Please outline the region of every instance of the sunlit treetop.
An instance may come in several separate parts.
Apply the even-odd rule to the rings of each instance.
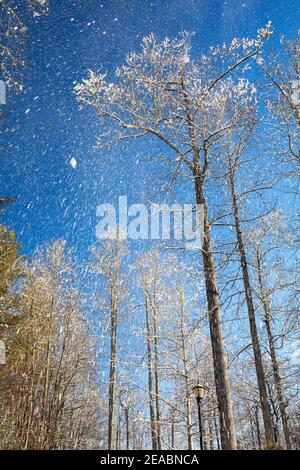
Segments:
[[[99,145],[107,145],[127,139],[148,136],[154,136],[163,142],[183,161],[189,166],[190,162],[188,157],[192,147],[200,151],[204,140],[209,145],[237,126],[241,127],[255,109],[256,89],[244,76],[243,71],[251,59],[260,57],[263,44],[272,35],[270,22],[266,27],[259,30],[256,39],[233,39],[231,43],[209,48],[208,52],[200,54],[198,61],[193,58],[191,47],[191,34],[183,32],[177,40],[166,37],[161,43],[153,33],[143,39],[140,52],[134,52],[127,55],[124,64],[115,70],[115,81],[109,81],[106,75],[89,70],[89,77],[76,85],[74,91],[81,106],[92,106],[100,116],[102,133],[99,137]]]

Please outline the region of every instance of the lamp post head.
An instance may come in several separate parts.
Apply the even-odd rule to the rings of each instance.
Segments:
[[[194,397],[195,395],[196,400],[200,400],[203,399],[205,392],[205,387],[202,385],[198,383],[197,385],[193,387]]]

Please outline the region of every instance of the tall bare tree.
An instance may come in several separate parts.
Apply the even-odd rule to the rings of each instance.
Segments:
[[[285,53],[267,60],[261,60],[261,65],[270,82],[273,86],[267,102],[268,109],[271,115],[274,119],[273,123],[277,129],[283,132],[286,152],[288,156],[286,160],[290,168],[289,175],[294,174],[298,179],[300,176],[300,144],[299,140],[300,122],[300,31],[299,29],[297,39],[287,39],[282,35],[281,40],[282,50]]]
[[[247,130],[247,124],[243,123],[246,128],[246,132],[244,136],[238,138],[237,144],[227,148],[228,177],[231,195],[231,201],[238,249],[242,274],[244,289],[246,300],[254,358],[261,405],[263,417],[266,442],[267,446],[274,444],[274,440],[271,416],[268,400],[267,387],[260,343],[257,328],[256,317],[249,271],[249,263],[247,258],[241,221],[239,202],[239,195],[237,194],[236,183],[237,171],[241,164],[241,159],[249,137]]]
[[[219,409],[222,445],[224,449],[236,448],[236,442],[221,318],[220,305],[213,254],[205,186],[212,147],[228,132],[233,128],[239,117],[235,110],[235,96],[242,96],[247,83],[233,77],[239,66],[258,55],[265,39],[270,36],[270,25],[260,30],[255,40],[233,41],[228,47],[211,49],[209,54],[202,54],[198,63],[193,61],[190,52],[190,36],[184,33],[179,40],[171,40],[167,38],[161,43],[157,41],[154,35],[144,38],[141,52],[128,54],[125,65],[116,70],[117,80],[113,83],[109,83],[104,76],[91,71],[88,78],[75,87],[76,96],[82,106],[92,106],[100,116],[103,126],[107,126],[106,132],[99,139],[99,144],[111,144],[122,140],[146,137],[151,141],[165,144],[175,169],[170,183],[175,180],[182,165],[186,166],[193,179],[193,187],[197,204],[204,207],[204,239],[201,252],[203,261],[215,373],[215,378]]]
[[[122,293],[121,291],[123,287],[122,283],[121,270],[122,259],[125,254],[125,249],[124,244],[120,239],[106,241],[100,249],[94,247],[93,252],[97,260],[97,270],[105,279],[109,298],[108,305],[110,320],[110,353],[109,376],[108,405],[108,448],[113,449],[115,445],[115,415],[117,364],[117,329],[119,321],[118,317]]]

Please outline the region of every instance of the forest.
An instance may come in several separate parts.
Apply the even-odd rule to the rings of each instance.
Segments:
[[[131,209],[131,238],[116,217],[105,237],[96,236],[100,213],[96,199],[92,197],[93,215],[79,235],[58,236],[45,226],[39,242],[29,251],[30,227],[22,229],[22,201],[17,190],[0,194],[0,450],[199,450],[300,450],[300,253],[299,218],[300,175],[300,30],[293,36],[274,29],[271,19],[257,28],[255,33],[203,48],[193,32],[179,29],[176,34],[144,34],[135,50],[120,46],[122,60],[106,72],[95,59],[95,67],[81,68],[67,93],[81,121],[92,134],[81,144],[87,159],[92,146],[97,158],[106,162],[108,170],[102,177],[107,183],[101,200],[115,205],[116,198],[126,194],[121,179],[136,190]],[[0,1],[0,135],[1,161],[15,159],[14,115],[34,73],[26,53],[31,46],[30,21],[36,30],[50,21],[55,5],[49,0]],[[173,204],[192,203],[193,228],[201,235],[199,245],[191,246],[175,234],[175,214],[168,222],[169,236],[142,234],[143,208],[149,209],[152,203],[162,204],[161,211]],[[77,256],[76,236],[88,239],[84,258]],[[72,157],[67,168],[74,176],[81,163]],[[92,168],[88,188],[101,174]],[[29,171],[33,182],[36,175],[34,164],[19,171]],[[16,229],[9,211],[18,211],[19,219]],[[78,210],[85,212],[84,204],[77,200]],[[49,208],[55,224],[57,213]],[[73,219],[66,230],[72,230]],[[107,217],[107,208],[100,217]]]

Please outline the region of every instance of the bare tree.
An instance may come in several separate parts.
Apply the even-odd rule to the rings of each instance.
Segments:
[[[271,323],[273,319],[271,305],[272,293],[275,289],[270,290],[268,286],[268,276],[266,270],[266,263],[268,254],[276,249],[276,242],[272,241],[272,237],[276,236],[276,231],[279,239],[277,243],[283,243],[282,237],[283,227],[280,221],[280,213],[275,211],[261,220],[259,226],[251,234],[251,243],[254,249],[255,255],[255,266],[257,271],[258,283],[258,295],[263,309],[264,317],[264,321],[266,329],[271,360],[276,393],[281,417],[282,421],[286,447],[287,449],[291,449],[291,442],[290,433],[286,408],[287,404],[283,389],[276,349],[276,345]],[[281,281],[280,286],[281,291],[284,287]],[[265,247],[266,239],[269,242],[267,247]]]
[[[56,242],[38,255],[32,263],[25,265],[23,273],[24,279],[19,301],[19,320],[17,325],[13,326],[7,339],[8,348],[7,361],[0,374],[1,399],[1,423],[0,444],[2,449],[48,449],[79,448],[91,446],[99,440],[99,428],[98,417],[102,406],[95,376],[95,353],[92,337],[83,316],[80,294],[72,285],[74,279],[71,265],[66,260],[63,242]]]
[[[148,387],[149,395],[149,406],[152,441],[153,449],[161,450],[161,425],[159,371],[159,360],[158,315],[158,285],[159,280],[158,261],[157,254],[154,253],[149,255],[150,263],[145,264],[141,260],[140,265],[141,288],[143,292],[145,303],[146,328],[147,344]]]
[[[117,368],[117,329],[119,321],[118,314],[119,314],[120,302],[122,295],[121,291],[122,287],[121,269],[122,259],[125,254],[124,244],[121,240],[117,239],[112,241],[107,241],[103,244],[101,249],[94,248],[93,252],[97,260],[97,271],[105,278],[109,299],[108,306],[110,314],[110,353],[109,376],[108,407],[108,448],[113,450],[115,442],[114,440],[115,428],[115,399]]]
[[[237,68],[253,57],[258,55],[265,39],[270,36],[270,25],[260,30],[256,40],[233,41],[227,48],[212,48],[209,55],[203,54],[197,64],[191,59],[189,35],[185,34],[178,40],[171,40],[167,38],[160,44],[153,35],[145,38],[142,44],[142,52],[129,54],[126,59],[126,64],[116,70],[117,80],[113,83],[106,82],[105,76],[90,72],[88,79],[75,86],[75,93],[82,106],[91,106],[98,112],[102,123],[107,125],[106,133],[99,140],[99,144],[110,144],[128,139],[132,140],[142,137],[165,144],[175,169],[170,183],[175,180],[183,164],[192,174],[196,203],[204,207],[204,239],[202,252],[215,372],[215,378],[219,409],[222,445],[224,449],[236,448],[236,443],[221,319],[220,304],[217,285],[208,214],[208,206],[205,195],[205,185],[210,159],[210,150],[220,139],[234,127],[239,118],[234,105],[235,97],[243,95],[247,83],[243,80],[234,81],[233,75]]]
[[[300,145],[299,141],[300,119],[300,29],[297,38],[293,40],[286,39],[283,35],[281,38],[281,43],[284,54],[279,57],[275,57],[268,62],[262,60],[261,63],[262,68],[273,86],[267,102],[268,109],[271,115],[274,119],[273,123],[275,127],[282,131],[284,136],[289,157],[286,163],[292,163],[292,173],[299,179],[300,171]]]
[[[273,445],[274,440],[271,417],[268,399],[265,375],[260,344],[257,328],[255,310],[249,271],[249,265],[246,253],[240,215],[239,200],[240,199],[236,189],[236,173],[241,164],[241,158],[249,137],[249,133],[247,133],[247,125],[244,121],[244,127],[246,128],[246,132],[243,136],[238,138],[236,145],[227,146],[227,151],[228,177],[231,194],[231,201],[239,255],[242,272],[243,282],[247,306],[254,359],[263,417],[266,442],[267,445]]]

